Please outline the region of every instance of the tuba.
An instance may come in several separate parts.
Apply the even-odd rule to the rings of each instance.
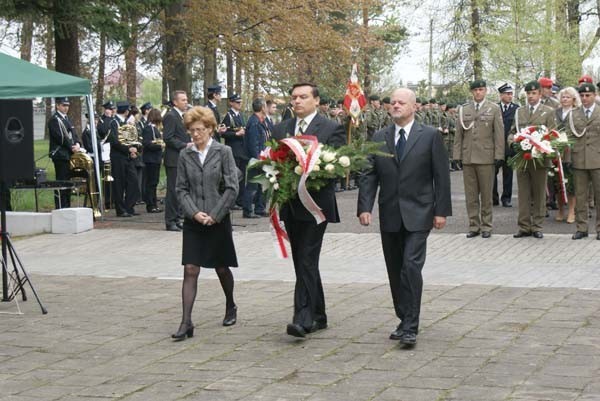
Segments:
[[[86,182],[86,197],[90,199],[91,207],[93,211],[94,218],[98,218],[102,216],[98,204],[99,194],[95,176],[93,159],[87,154],[82,152],[75,152],[70,159],[70,167],[73,176],[85,178]]]
[[[118,141],[122,144],[131,147],[141,147],[142,145],[139,139],[137,128],[135,126],[128,124],[124,124],[119,127],[118,136]]]

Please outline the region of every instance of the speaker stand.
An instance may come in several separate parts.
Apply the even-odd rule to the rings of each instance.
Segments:
[[[9,302],[14,299],[20,291],[23,301],[27,301],[27,297],[24,286],[28,283],[40,307],[43,314],[49,313],[42,303],[11,241],[10,236],[6,228],[6,201],[5,197],[6,191],[6,183],[0,180],[0,211],[1,229],[0,233],[1,239],[1,256],[3,288],[2,301]],[[8,287],[9,279],[14,281],[15,285],[10,293]],[[12,265],[12,272],[9,265]]]

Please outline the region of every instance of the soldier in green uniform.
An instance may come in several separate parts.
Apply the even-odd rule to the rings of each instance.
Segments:
[[[588,200],[590,183],[596,200],[600,200],[600,106],[595,102],[596,92],[593,83],[582,83],[578,89],[581,99],[582,107],[574,109],[569,115],[567,126],[574,141],[571,151],[571,158],[575,188],[575,199]],[[588,236],[588,202],[576,202],[576,232],[572,238],[578,240]],[[596,211],[596,239],[600,241],[600,212]]]
[[[486,82],[482,80],[476,80],[469,85],[474,99],[460,107],[454,143],[454,159],[462,162],[466,204],[469,221],[469,230],[466,236],[472,238],[481,234],[482,238],[490,238],[492,229],[492,200],[495,165],[503,162],[505,146],[503,121],[499,106],[485,99],[487,92]]]
[[[519,238],[531,236],[539,239],[543,238],[542,227],[546,212],[545,208],[547,177],[547,169],[536,167],[534,163],[529,163],[523,171],[517,171],[518,197],[518,221],[519,231],[512,237]],[[543,125],[552,130],[556,126],[555,111],[551,108],[541,103],[542,98],[539,81],[530,81],[525,85],[525,89],[527,98],[526,105],[519,107],[516,112],[508,142],[510,146],[519,146],[513,144],[513,138],[516,133],[529,126],[538,126]]]
[[[390,113],[391,105],[391,101],[390,97],[384,97],[382,100],[382,106],[385,112],[385,115],[383,127],[386,127],[394,123]]]
[[[416,100],[416,104],[415,121],[416,121],[423,124],[424,123],[423,112],[423,102],[421,98],[417,97]]]
[[[324,96],[320,98],[318,110],[318,114],[322,115],[324,117],[329,118],[329,114],[330,100]]]
[[[366,109],[364,113],[364,120],[366,127],[366,139],[371,140],[372,136],[384,126],[385,117],[385,113],[381,106],[380,100],[379,96],[375,95],[371,95],[369,98],[369,105]]]

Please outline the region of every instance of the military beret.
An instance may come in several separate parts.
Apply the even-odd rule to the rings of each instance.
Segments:
[[[221,87],[220,85],[211,85],[213,86],[208,86],[207,89],[208,94],[217,93],[221,93],[222,88]]]
[[[452,103],[448,103],[447,106],[448,109],[451,109],[456,108],[456,105]]]
[[[115,104],[111,101],[108,101],[101,106],[105,109],[114,109],[116,108]]]
[[[421,104],[424,105],[425,105],[429,104],[429,101],[425,100],[422,100]]]
[[[381,98],[377,95],[370,95],[369,97],[369,101],[379,101],[380,99]]]
[[[241,102],[241,100],[242,100],[240,95],[236,93],[234,93],[228,97],[228,100],[231,102]]]
[[[552,79],[546,77],[542,77],[538,79],[538,81],[541,87],[547,88],[551,88],[553,84],[553,83]]]
[[[128,101],[118,101],[116,105],[117,111],[119,113],[123,113],[129,110],[130,105]]]
[[[579,84],[586,82],[591,83],[593,83],[593,78],[589,75],[586,74],[581,76],[578,81]]]
[[[387,104],[391,104],[391,100],[390,97],[385,97],[382,99],[382,103]]]
[[[578,92],[581,93],[595,93],[596,91],[596,89],[593,83],[583,82],[578,88]]]
[[[475,80],[470,83],[470,89],[473,90],[479,88],[485,88],[487,85],[485,80]]]
[[[527,92],[535,90],[539,90],[541,87],[540,83],[537,81],[530,81],[525,85],[524,90]]]
[[[499,93],[511,93],[515,90],[514,89],[509,83],[505,83],[499,87],[498,88]]]
[[[418,103],[422,104],[423,102],[421,98],[419,97],[416,98],[416,103]]]
[[[321,97],[320,98],[319,105],[327,105],[331,102],[330,101],[327,97],[323,96]]]
[[[438,103],[437,102],[435,98],[431,98],[429,101],[429,103],[434,104]]]
[[[153,106],[151,102],[147,102],[143,104],[140,108],[142,111],[147,110],[149,110],[153,108]]]
[[[439,102],[438,100],[438,105],[446,105],[446,101],[444,100],[440,100]]]
[[[56,97],[55,99],[55,103],[58,104],[70,105],[70,102],[68,97]]]

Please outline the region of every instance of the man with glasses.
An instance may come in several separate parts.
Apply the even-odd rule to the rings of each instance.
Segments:
[[[593,189],[596,203],[600,198],[600,106],[595,102],[596,94],[594,84],[585,82],[579,86],[578,91],[581,97],[582,107],[574,109],[570,115],[567,126],[570,130],[574,142],[571,152],[576,199],[581,200],[576,203],[576,217],[577,231],[571,238],[576,240],[588,237],[588,202],[584,201],[588,199],[590,183]],[[600,214],[596,211],[596,239],[600,241]]]

